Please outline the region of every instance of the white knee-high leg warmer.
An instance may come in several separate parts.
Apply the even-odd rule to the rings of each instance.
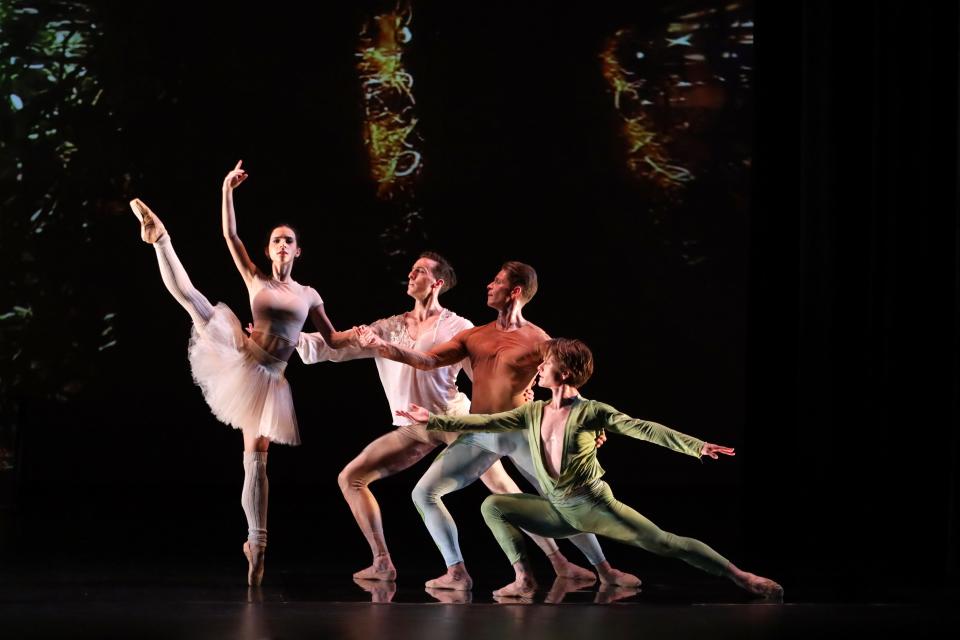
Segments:
[[[241,499],[241,503],[247,519],[248,527],[248,539],[251,545],[255,544],[265,546],[267,542],[267,531],[268,481],[266,470],[267,452],[244,452],[243,456],[244,474],[244,481]]]
[[[169,234],[165,234],[154,245],[163,282],[170,293],[190,315],[195,325],[201,328],[209,321],[213,312],[213,307],[207,298],[194,287],[172,246]]]

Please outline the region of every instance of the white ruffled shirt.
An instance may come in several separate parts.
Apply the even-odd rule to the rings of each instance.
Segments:
[[[456,387],[456,379],[462,368],[472,380],[472,371],[468,357],[455,364],[431,370],[420,370],[402,363],[375,356],[374,350],[355,347],[331,349],[319,333],[301,333],[296,349],[305,365],[326,361],[339,362],[363,358],[374,358],[390,409],[393,425],[398,426],[413,424],[410,420],[396,415],[396,410],[407,410],[412,402],[436,414],[461,415],[469,413],[470,399]],[[408,335],[403,313],[376,321],[369,326],[387,342],[424,352],[449,340],[458,333],[474,326],[472,322],[444,308],[432,329],[422,332],[415,340]]]

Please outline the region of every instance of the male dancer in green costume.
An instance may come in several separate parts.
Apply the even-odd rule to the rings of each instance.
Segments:
[[[524,494],[491,495],[482,504],[482,515],[515,569],[515,581],[493,593],[498,596],[529,596],[537,589],[519,529],[557,539],[588,531],[640,547],[657,554],[680,559],[707,572],[728,578],[749,592],[769,598],[782,598],[783,588],[774,581],[741,570],[704,543],[665,532],[636,511],[615,499],[608,485],[600,479],[605,472],[596,459],[596,434],[600,429],[652,442],[694,457],[734,455],[734,449],[701,441],[653,422],[632,419],[608,405],[581,397],[578,390],[592,375],[593,357],[586,345],[578,340],[552,339],[544,347],[545,358],[539,367],[539,385],[552,391],[552,400],[528,403],[510,411],[487,415],[436,416],[415,405],[399,415],[427,424],[427,430],[504,432],[525,430],[543,497]]]

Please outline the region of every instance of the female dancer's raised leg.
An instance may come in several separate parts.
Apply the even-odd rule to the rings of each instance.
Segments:
[[[213,307],[205,296],[195,288],[173,249],[169,234],[162,223],[153,211],[139,199],[133,199],[130,204],[133,211],[141,224],[141,236],[144,241],[153,245],[156,252],[162,279],[166,287],[171,294],[189,314],[197,327],[202,329],[212,316]]]
[[[269,439],[244,434],[244,479],[241,501],[248,523],[248,539],[242,547],[248,562],[248,584],[255,586],[259,585],[263,577],[268,495],[268,482],[266,472],[267,451]],[[129,204],[141,224],[141,236],[144,241],[154,246],[163,282],[170,293],[192,318],[196,330],[202,330],[212,317],[213,307],[207,298],[195,288],[174,250],[169,234],[156,214],[141,200],[135,199]]]

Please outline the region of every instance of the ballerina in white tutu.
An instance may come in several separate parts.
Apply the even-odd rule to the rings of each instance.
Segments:
[[[272,269],[266,274],[253,263],[237,233],[232,191],[248,177],[240,161],[223,180],[222,218],[223,234],[238,269],[248,289],[253,317],[253,331],[246,337],[237,316],[223,303],[212,305],[204,295],[195,289],[176,255],[168,233],[157,216],[139,199],[131,200],[131,207],[141,224],[141,238],[155,247],[163,282],[176,300],[186,309],[194,322],[188,355],[194,378],[216,418],[243,432],[245,476],[241,500],[248,523],[248,539],[242,547],[248,561],[248,585],[257,586],[262,580],[266,542],[268,483],[266,473],[267,450],[270,442],[298,446],[300,439],[290,389],[283,372],[296,347],[299,335],[308,315],[329,346],[338,348],[352,343],[353,332],[336,332],[325,313],[323,302],[316,290],[291,279],[292,265],[301,252],[296,231],[286,224],[273,228],[266,250]]]

